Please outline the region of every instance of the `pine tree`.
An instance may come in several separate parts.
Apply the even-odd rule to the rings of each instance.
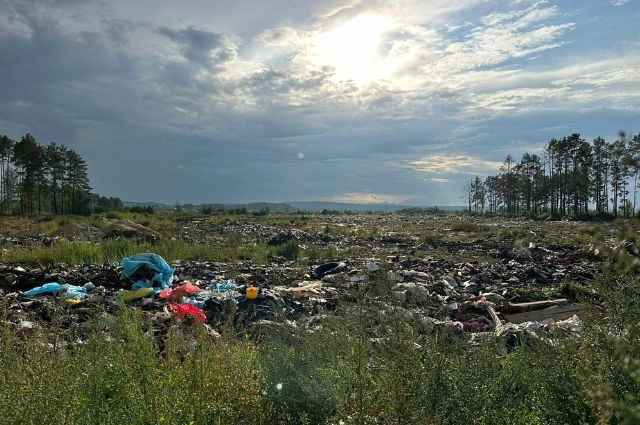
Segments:
[[[66,166],[65,179],[67,183],[67,187],[65,188],[68,205],[68,210],[73,214],[80,214],[88,211],[91,205],[91,201],[89,181],[86,161],[72,149],[66,150]]]
[[[42,149],[31,134],[28,133],[22,137],[20,141],[14,145],[13,154],[13,160],[17,168],[17,174],[19,178],[20,196],[20,208],[21,212],[30,214],[35,212],[36,201],[39,197],[40,193],[41,176],[43,175],[43,158]]]

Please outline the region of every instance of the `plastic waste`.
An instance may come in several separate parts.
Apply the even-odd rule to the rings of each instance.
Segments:
[[[43,294],[56,294],[62,290],[62,285],[55,282],[51,282],[24,292],[25,296],[31,297]]]
[[[135,291],[136,290],[144,288],[150,288],[152,289],[149,295],[149,296],[153,297],[154,296],[163,290],[163,289],[156,287],[154,287],[152,282],[148,282],[140,280],[141,281],[134,282],[131,286],[131,290]]]
[[[146,297],[152,294],[153,288],[150,287],[146,288],[140,288],[136,290],[122,290],[122,299],[126,302],[141,298]]]
[[[206,288],[209,290],[214,290],[220,292],[233,291],[237,290],[238,287],[233,280],[232,281],[231,279],[224,282],[220,282],[213,284],[210,285]]]
[[[458,321],[453,322],[455,326],[462,330],[467,331],[485,331],[491,328],[492,325],[488,323],[480,321],[470,320],[472,321],[466,321],[462,322]]]
[[[66,298],[65,301],[66,303],[71,304],[77,304],[81,302],[82,301],[81,298]]]
[[[184,298],[183,300],[185,304],[190,304],[202,309],[204,309],[206,301],[207,300],[199,300],[194,297]]]
[[[253,300],[257,298],[259,290],[258,288],[253,286],[250,286],[246,288],[246,298],[250,300]]]
[[[133,256],[126,257],[121,260],[122,272],[123,276],[128,277],[132,276],[141,266],[146,266],[158,273],[153,277],[152,282],[157,282],[160,288],[166,288],[170,286],[173,280],[173,273],[174,271],[162,257],[153,253],[144,253]]]
[[[327,275],[339,273],[346,269],[346,264],[343,262],[332,262],[323,264],[316,267],[313,271],[313,276],[318,279],[320,279]]]
[[[572,317],[565,320],[557,321],[549,326],[551,328],[555,328],[560,329],[565,331],[576,332],[580,333],[583,329],[583,323],[581,319],[577,315],[573,315]]]
[[[65,298],[68,299],[81,299],[87,292],[87,288],[85,287],[76,286],[67,284],[63,284],[63,288],[66,292]]]
[[[213,283],[207,286],[205,291],[197,294],[196,298],[203,300],[213,298],[221,300],[230,300],[235,303],[238,303],[238,299],[243,295],[239,291],[240,287],[230,278],[228,281]]]
[[[151,283],[144,281],[140,280],[135,282],[131,285],[131,289],[134,290],[140,289],[143,288],[150,288],[153,286],[152,283]]]
[[[404,280],[404,276],[399,272],[398,272],[390,270],[388,272],[388,279],[392,281],[398,282],[402,282]]]
[[[66,291],[65,299],[69,299],[76,298],[80,298],[87,293],[87,288],[68,284],[62,284],[55,282],[50,282],[41,286],[33,288],[31,290],[24,292],[24,296],[33,297],[38,295],[47,294],[57,294],[61,292]]]
[[[185,283],[174,288],[174,292],[179,294],[182,296],[192,296],[202,291],[202,290],[199,286],[195,285],[188,281]]]
[[[518,328],[527,331],[536,332],[541,330],[545,327],[542,323],[535,321],[526,321],[528,322],[519,323]]]
[[[190,297],[199,293],[204,290],[188,281],[183,284],[172,289],[168,288],[164,289],[158,293],[158,298],[162,299],[177,300],[183,297]]]
[[[196,306],[189,304],[182,304],[170,303],[169,306],[174,310],[170,315],[180,318],[184,318],[188,316],[197,321],[204,323],[206,320],[206,316],[203,310]]]

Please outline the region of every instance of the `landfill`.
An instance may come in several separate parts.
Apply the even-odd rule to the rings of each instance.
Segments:
[[[335,259],[297,262],[278,255],[265,264],[257,264],[250,260],[223,261],[168,261],[153,252],[143,252],[111,263],[75,265],[57,264],[0,264],[0,295],[6,307],[6,319],[19,333],[27,334],[37,323],[51,321],[57,305],[64,305],[63,327],[69,328],[106,312],[115,312],[123,306],[140,310],[158,328],[154,331],[160,336],[176,321],[201,322],[213,336],[219,334],[231,324],[243,335],[256,334],[274,324],[312,330],[342,305],[357,303],[364,296],[380,311],[396,311],[425,335],[448,329],[473,343],[483,334],[548,336],[556,332],[581,333],[584,307],[570,290],[563,294],[567,282],[576,285],[586,284],[601,273],[601,258],[583,246],[572,247],[556,243],[524,243],[516,239],[475,239],[455,237],[429,240],[406,232],[389,230],[403,221],[396,217],[374,217],[385,231],[364,237],[353,235],[358,226],[371,226],[371,215],[315,217],[321,223],[318,232],[252,223],[211,223],[196,219],[184,223],[185,238],[208,244],[214,249],[228,239],[230,234],[240,234],[247,241],[277,246],[294,241],[301,247],[302,257],[309,246],[336,247]],[[0,245],[53,244],[63,236],[35,238],[29,242],[7,236]],[[352,253],[354,248],[363,248],[358,255]],[[420,219],[411,218],[416,226]]]

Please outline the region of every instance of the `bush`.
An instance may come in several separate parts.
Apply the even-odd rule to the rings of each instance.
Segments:
[[[284,244],[276,246],[274,250],[276,254],[284,257],[289,260],[296,260],[299,256],[300,252],[300,248],[298,242],[294,240],[290,240]]]

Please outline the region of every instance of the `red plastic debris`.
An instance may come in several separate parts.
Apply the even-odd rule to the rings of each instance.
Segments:
[[[182,304],[170,303],[169,306],[174,310],[170,315],[180,318],[184,318],[189,315],[193,320],[199,321],[203,323],[206,321],[206,316],[203,310],[196,306],[189,304]]]

